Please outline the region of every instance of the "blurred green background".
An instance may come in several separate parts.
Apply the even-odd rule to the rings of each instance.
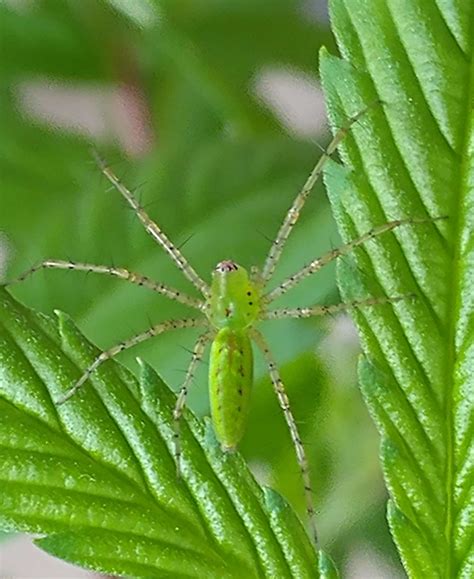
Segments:
[[[230,257],[246,267],[262,263],[289,204],[308,174],[329,137],[324,119],[324,107],[318,81],[318,50],[322,44],[335,52],[324,1],[269,0],[84,0],[0,1],[1,50],[0,161],[0,277],[8,280],[42,259],[55,258],[122,266],[194,293],[182,275],[143,229],[93,163],[89,147],[95,145],[206,280],[219,260]],[[378,440],[356,387],[357,337],[348,317],[321,320],[271,321],[262,326],[280,366],[311,461],[320,533],[324,547],[333,555],[347,577],[403,577],[384,517],[386,496],[378,463]],[[90,339],[103,349],[158,321],[188,314],[185,307],[121,281],[73,272],[44,271],[11,291],[26,304],[48,314],[56,308],[69,312]],[[301,483],[289,435],[261,361],[257,360],[253,411],[242,449],[259,480],[281,491],[304,517]],[[273,283],[339,242],[322,184],[317,186],[287,247]],[[136,370],[136,355],[146,358],[175,390],[182,381],[196,333],[189,331],[163,336],[125,354],[121,361]],[[289,295],[281,304],[305,305],[338,302],[334,268],[330,266]],[[189,404],[199,414],[207,414],[206,363],[201,366]]]

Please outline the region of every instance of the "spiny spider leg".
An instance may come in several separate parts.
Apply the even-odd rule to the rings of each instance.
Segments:
[[[129,339],[101,353],[87,369],[73,387],[68,390],[56,403],[60,405],[70,399],[84,383],[88,380],[91,375],[101,364],[127,349],[131,348],[138,344],[167,331],[186,328],[190,328],[209,325],[206,318],[188,318],[179,320],[169,320],[155,325],[151,327],[146,331],[136,335]]]
[[[318,547],[318,536],[315,519],[315,512],[312,493],[313,495],[309,470],[309,465],[304,448],[295,419],[291,411],[288,397],[275,362],[264,337],[257,329],[251,329],[251,336],[259,348],[262,352],[268,367],[269,374],[281,408],[284,414],[296,452],[297,459],[304,485],[306,501],[306,509],[310,524],[316,548]]]
[[[213,339],[215,331],[210,331],[201,335],[198,339],[194,347],[191,360],[188,367],[185,378],[178,395],[173,413],[174,427],[174,452],[176,464],[177,476],[180,477],[181,473],[181,447],[180,424],[181,417],[185,407],[189,388],[193,381],[197,367],[201,361],[207,344]]]
[[[409,218],[391,221],[381,225],[374,227],[362,236],[343,245],[314,260],[286,279],[278,286],[264,296],[264,302],[269,303],[282,295],[300,283],[305,278],[320,270],[320,269],[334,260],[351,252],[352,250],[370,240],[384,233],[395,229],[403,225],[427,223],[447,218],[443,217],[427,218]]]
[[[331,305],[316,305],[311,307],[295,308],[284,308],[272,310],[263,313],[263,319],[269,320],[272,319],[298,318],[305,318],[317,316],[329,315],[343,311],[371,306],[376,306],[389,303],[396,303],[400,301],[416,297],[414,293],[393,297],[377,297],[360,300],[354,300],[350,302]]]
[[[127,201],[141,221],[147,231],[165,250],[171,257],[174,262],[177,266],[194,286],[207,298],[210,294],[210,288],[201,278],[176,246],[170,240],[164,232],[148,215],[142,208],[129,190],[123,184],[99,155],[95,152],[93,153],[102,172]]]
[[[293,228],[298,220],[301,211],[312,189],[320,176],[325,165],[335,151],[338,146],[353,125],[371,109],[375,104],[380,104],[379,99],[349,119],[345,125],[338,130],[318,161],[308,178],[303,187],[294,200],[273,242],[265,262],[261,276],[261,281],[264,286],[271,277],[282,253],[285,244]]]
[[[169,298],[199,310],[203,310],[205,303],[202,301],[187,295],[178,290],[164,284],[156,282],[145,276],[140,275],[123,268],[60,260],[54,260],[50,259],[42,262],[26,271],[17,278],[3,285],[11,285],[22,281],[39,270],[46,268],[54,269],[71,270],[102,274],[118,277],[137,285],[145,287],[161,294]]]

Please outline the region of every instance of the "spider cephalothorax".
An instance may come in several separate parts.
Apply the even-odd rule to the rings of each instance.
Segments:
[[[236,330],[249,328],[258,318],[260,311],[260,294],[259,289],[251,280],[246,269],[232,261],[228,260],[219,263],[214,270],[207,304],[206,313],[212,325],[218,330],[225,327]]]

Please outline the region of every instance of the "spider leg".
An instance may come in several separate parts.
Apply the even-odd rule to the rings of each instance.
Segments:
[[[196,288],[207,298],[210,293],[210,288],[201,278],[179,250],[168,237],[164,232],[148,215],[135,198],[131,192],[119,179],[111,169],[95,152],[94,155],[101,170],[106,177],[121,194],[131,207],[153,239],[159,243],[170,256],[176,265]]]
[[[273,242],[265,262],[261,276],[261,281],[264,286],[271,277],[279,260],[292,229],[298,221],[301,211],[307,199],[323,170],[325,165],[335,151],[340,143],[353,125],[357,122],[375,105],[381,102],[377,100],[349,119],[345,125],[338,130],[329,144],[323,152],[304,185],[294,200]]]
[[[188,367],[184,381],[179,392],[173,413],[174,427],[174,452],[177,472],[177,476],[180,477],[181,471],[181,456],[182,452],[181,447],[180,422],[186,403],[186,399],[188,394],[189,388],[193,381],[197,366],[201,362],[205,348],[212,339],[214,332],[210,331],[203,334],[199,337],[194,347],[191,360]]]
[[[334,249],[312,261],[297,272],[287,278],[274,289],[267,293],[264,297],[264,301],[268,304],[299,284],[302,280],[318,271],[339,257],[346,255],[356,248],[384,233],[391,231],[403,225],[418,224],[433,222],[441,219],[445,219],[446,216],[431,218],[410,218],[395,220],[374,227],[360,237],[345,244],[338,248]]]
[[[199,310],[204,308],[204,302],[187,295],[176,289],[161,283],[156,282],[145,276],[130,271],[126,269],[113,266],[98,265],[71,261],[48,259],[35,266],[31,267],[17,278],[3,285],[11,285],[23,281],[31,275],[42,269],[54,269],[83,271],[87,273],[94,273],[114,276],[125,280],[137,285],[145,287],[161,294],[169,298]]]
[[[118,354],[134,346],[162,333],[172,330],[197,327],[207,325],[208,323],[207,318],[189,318],[178,320],[170,320],[154,325],[147,330],[124,341],[101,353],[85,371],[80,378],[57,402],[58,405],[63,404],[73,396],[90,377],[95,370],[106,361],[114,357]]]
[[[267,311],[262,313],[262,319],[268,319],[307,318],[317,316],[331,315],[342,311],[380,305],[390,303],[395,303],[416,297],[414,293],[393,297],[377,297],[360,300],[354,300],[350,302],[331,305],[317,305],[309,307],[297,308],[284,308]]]
[[[295,448],[297,460],[303,481],[306,500],[306,509],[310,524],[312,533],[316,547],[318,546],[318,537],[315,520],[315,513],[313,501],[313,494],[310,477],[309,469],[309,465],[301,438],[298,429],[297,424],[290,408],[290,403],[278,370],[266,341],[262,334],[257,329],[251,329],[251,336],[254,340],[261,351],[266,361],[273,386],[281,408],[290,431],[292,440]]]

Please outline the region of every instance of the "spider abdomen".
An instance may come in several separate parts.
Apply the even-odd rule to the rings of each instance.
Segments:
[[[217,334],[213,342],[211,349],[209,376],[210,400],[212,417],[216,435],[224,451],[231,451],[235,449],[244,434],[249,410],[251,390],[253,378],[253,356],[251,342],[246,331],[233,330],[225,326]]]

